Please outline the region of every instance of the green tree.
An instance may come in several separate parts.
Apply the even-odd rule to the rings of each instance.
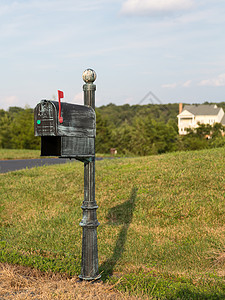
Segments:
[[[183,149],[178,149],[181,150],[198,150],[205,149],[209,148],[209,144],[207,139],[205,138],[199,138],[198,136],[194,136],[190,134],[183,137],[182,136],[182,140],[183,146],[182,144]]]
[[[12,147],[16,149],[40,149],[40,138],[34,136],[34,124],[33,109],[27,108],[17,113],[12,121],[11,128],[12,143]]]
[[[213,148],[225,147],[225,136],[224,138],[221,134],[220,136],[218,136],[214,138],[211,140],[210,141],[210,147]]]
[[[212,128],[211,131],[211,133],[212,139],[216,138],[221,137],[224,130],[224,128],[222,124],[220,123],[215,123]]]
[[[208,124],[197,124],[199,125],[197,128],[193,129],[188,129],[188,134],[185,136],[181,138],[182,142],[183,150],[197,150],[223,146],[224,143],[222,135],[224,129],[221,123],[216,123],[212,126]],[[181,148],[178,149],[181,150]]]
[[[14,107],[9,107],[8,112],[11,118],[13,119],[18,113],[23,111],[24,109],[20,107],[12,106]]]
[[[133,149],[132,140],[132,132],[133,128],[128,123],[128,121],[126,121],[120,126],[112,131],[112,143],[113,147],[117,149],[118,153],[119,154],[123,154],[127,155],[132,154],[134,153]]]
[[[101,114],[97,111],[96,112],[96,141],[95,139],[96,147],[96,152],[99,153],[110,153],[110,149],[112,146],[112,134],[111,130],[108,125],[108,123],[106,119],[102,118]]]
[[[9,113],[3,110],[1,110],[0,113],[0,148],[8,148],[8,149],[12,148],[12,134],[11,125],[12,119],[9,114]]]
[[[150,118],[152,117],[148,117],[144,118],[136,118],[133,124],[130,144],[130,151],[136,154],[141,156],[146,155],[158,154],[172,151],[176,150],[176,140],[178,135],[174,127],[170,124],[165,124],[162,122],[158,122]]]

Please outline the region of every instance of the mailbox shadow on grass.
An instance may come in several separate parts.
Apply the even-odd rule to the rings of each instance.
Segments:
[[[107,216],[109,226],[110,225],[118,225],[123,224],[122,228],[118,236],[113,252],[112,256],[101,265],[99,269],[103,276],[102,275],[103,278],[112,275],[113,273],[114,268],[117,263],[117,262],[121,257],[124,251],[126,241],[127,237],[127,233],[133,217],[133,212],[135,208],[135,204],[137,196],[137,190],[138,190],[135,186],[131,191],[131,192],[130,196],[128,200],[122,204],[114,207],[110,209]]]

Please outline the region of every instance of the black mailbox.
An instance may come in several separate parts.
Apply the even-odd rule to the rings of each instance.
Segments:
[[[58,101],[43,100],[35,106],[34,115],[34,124],[35,136],[41,136],[41,156],[57,156],[67,158],[89,158],[95,156],[95,146],[96,124],[96,118],[94,109],[92,107],[61,102],[61,110]],[[60,109],[61,111],[62,121],[59,117]]]

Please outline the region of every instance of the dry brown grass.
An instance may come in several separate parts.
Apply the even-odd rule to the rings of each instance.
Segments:
[[[92,283],[79,281],[77,277],[71,278],[64,275],[44,273],[33,269],[20,266],[13,266],[6,264],[0,264],[0,299],[11,299],[15,300],[20,299],[45,299],[43,300],[58,299],[66,300],[73,299],[116,299],[142,299],[132,296],[126,295],[114,290],[115,286],[112,286],[98,282]]]

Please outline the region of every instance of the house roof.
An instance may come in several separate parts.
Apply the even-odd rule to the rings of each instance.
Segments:
[[[219,112],[221,108],[216,106],[217,105],[206,105],[202,104],[204,105],[185,105],[182,111],[182,112],[186,110],[195,115],[218,115]]]
[[[221,123],[224,127],[225,125],[225,113],[221,121]]]

